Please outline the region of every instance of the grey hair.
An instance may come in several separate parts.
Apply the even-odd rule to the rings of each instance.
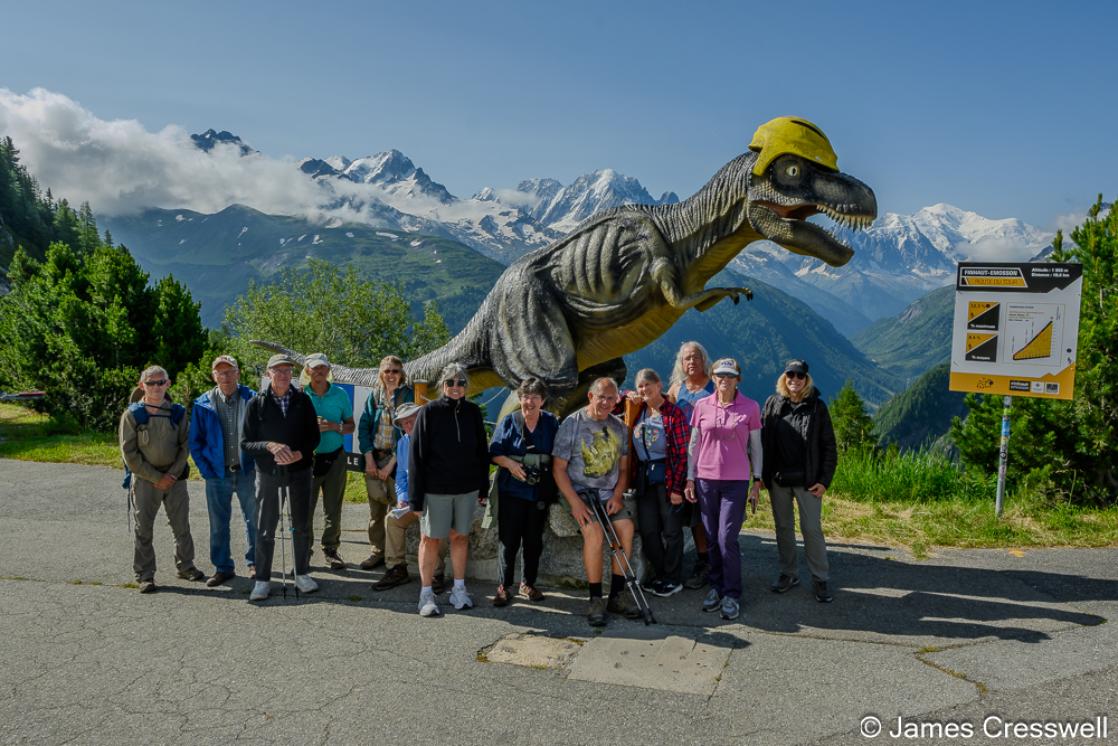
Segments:
[[[700,352],[703,358],[703,370],[708,379],[710,376],[711,358],[703,345],[697,341],[692,340],[683,342],[678,350],[670,377],[670,385],[674,386],[678,384],[682,384],[686,377],[683,371],[683,358],[686,350],[693,348]]]
[[[603,393],[602,389],[607,385],[613,388],[615,392],[619,392],[619,387],[617,383],[613,378],[607,377],[598,377],[590,386],[589,392],[599,396]]]
[[[650,368],[645,368],[640,370],[636,373],[634,381],[638,385],[643,382],[661,383],[662,380],[657,372]]]
[[[469,378],[468,373],[465,366],[458,362],[454,362],[445,366],[440,373],[439,380],[440,385],[448,380],[460,378],[465,379],[468,386]]]
[[[140,381],[141,385],[149,376],[160,374],[165,378],[170,378],[170,377],[166,369],[158,365],[153,365],[144,369],[140,375]]]

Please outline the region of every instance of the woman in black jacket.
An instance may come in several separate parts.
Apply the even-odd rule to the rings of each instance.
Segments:
[[[770,588],[777,593],[784,593],[799,584],[792,499],[798,502],[801,528],[808,565],[812,574],[814,595],[819,602],[828,603],[834,599],[828,588],[829,570],[821,521],[822,498],[832,480],[837,463],[837,450],[829,411],[813,384],[805,360],[790,360],[776,383],[776,392],[764,404],[762,437],[764,457],[763,481],[771,499],[780,561],[780,575]]]
[[[465,366],[453,362],[444,368],[439,378],[443,396],[421,408],[411,436],[408,471],[410,506],[420,517],[421,541],[419,556],[421,583],[419,611],[422,616],[438,616],[440,612],[431,586],[441,541],[449,537],[454,581],[449,601],[458,611],[474,606],[464,584],[470,532],[476,504],[489,494],[489,468],[488,441],[480,407],[465,398],[468,382]]]

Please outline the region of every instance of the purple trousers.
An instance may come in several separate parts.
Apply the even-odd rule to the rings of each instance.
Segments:
[[[709,549],[709,583],[723,596],[740,600],[742,588],[739,534],[743,522],[749,484],[748,480],[718,480],[696,479],[696,487],[703,525],[708,537]]]

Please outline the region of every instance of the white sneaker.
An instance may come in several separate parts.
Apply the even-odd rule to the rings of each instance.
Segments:
[[[460,611],[465,609],[469,609],[473,607],[473,603],[471,598],[464,587],[453,589],[449,597],[449,601],[455,609]]]
[[[260,601],[265,600],[269,597],[271,589],[271,583],[268,581],[255,581],[251,592],[249,598],[250,601]]]
[[[424,617],[440,616],[441,612],[436,602],[436,599],[433,593],[429,594],[421,594],[418,605],[419,614]]]
[[[295,587],[302,593],[310,594],[319,590],[319,586],[314,579],[307,575],[295,575]]]

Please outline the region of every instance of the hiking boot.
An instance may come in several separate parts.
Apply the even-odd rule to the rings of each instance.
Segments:
[[[138,587],[139,592],[143,594],[152,593],[159,589],[153,580],[145,580],[139,582]]]
[[[510,602],[510,596],[504,585],[499,585],[495,593],[492,603],[493,607],[502,607],[507,606]]]
[[[674,582],[666,580],[660,580],[655,584],[651,590],[653,594],[659,597],[669,597],[679,592],[683,589],[683,585],[678,582]]]
[[[384,591],[408,582],[410,578],[406,564],[401,564],[388,569],[382,577],[376,582],[371,585],[372,589],[376,591]]]
[[[733,620],[738,618],[740,614],[740,605],[738,600],[727,596],[722,599],[721,606],[721,618],[727,620]]]
[[[685,588],[694,590],[704,588],[708,583],[708,576],[709,564],[705,562],[697,561],[694,567],[691,576],[686,579],[683,584]]]
[[[234,578],[236,573],[230,572],[216,571],[206,582],[207,587],[216,587]]]
[[[816,600],[821,603],[829,603],[833,601],[833,596],[829,590],[827,582],[816,579],[813,579],[813,589]]]
[[[359,567],[364,570],[372,570],[379,566],[384,564],[384,557],[380,554],[372,554],[360,563]]]
[[[535,587],[525,582],[521,582],[519,589],[519,595],[530,601],[538,603],[545,600],[545,595]]]
[[[251,592],[249,598],[250,601],[261,601],[265,600],[269,597],[271,589],[271,583],[268,581],[261,581],[257,580],[254,584]]]
[[[193,567],[180,571],[176,574],[179,578],[190,581],[200,581],[205,579],[207,577],[200,570],[195,567]]]
[[[449,601],[454,608],[460,611],[469,609],[473,607],[473,603],[471,598],[467,592],[465,586],[461,586],[453,588],[450,594]]]
[[[641,612],[629,597],[628,594],[622,593],[610,598],[607,605],[607,611],[611,613],[621,615],[629,619],[636,619],[641,617]]]
[[[447,586],[446,582],[445,573],[438,573],[433,578],[431,587],[434,594],[438,595],[444,592]]]
[[[711,588],[705,597],[702,606],[702,610],[705,612],[712,612],[720,610],[722,599],[721,595],[716,588]]]
[[[344,561],[340,556],[336,548],[324,548],[323,551],[324,557],[330,569],[336,571],[347,569]]]
[[[770,590],[775,593],[782,594],[799,585],[800,581],[798,577],[781,574],[775,582],[770,585]]]
[[[587,617],[589,625],[595,627],[601,627],[606,625],[607,621],[607,606],[605,600],[601,597],[590,598]]]
[[[307,575],[296,574],[294,577],[294,583],[296,587],[301,593],[308,594],[313,593],[319,590],[319,585],[314,579]]]
[[[441,615],[441,611],[437,605],[434,593],[432,592],[427,594],[421,593],[418,605],[419,614],[423,617],[435,617]]]

